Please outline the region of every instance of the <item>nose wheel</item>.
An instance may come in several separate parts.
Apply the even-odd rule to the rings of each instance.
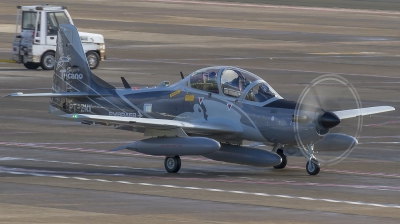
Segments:
[[[307,151],[302,151],[305,156],[308,160],[306,166],[306,170],[309,175],[317,175],[320,171],[320,163],[314,156],[314,144],[310,144],[305,147],[307,147]]]
[[[318,161],[314,158],[310,158],[306,165],[307,174],[308,173],[310,175],[317,175],[320,171],[320,165]]]
[[[181,160],[179,156],[174,156],[176,157],[166,157],[165,159],[165,163],[164,163],[166,171],[169,173],[176,173],[180,170],[181,166]]]

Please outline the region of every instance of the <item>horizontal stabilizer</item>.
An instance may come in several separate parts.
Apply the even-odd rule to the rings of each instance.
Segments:
[[[359,116],[363,116],[380,113],[391,111],[395,110],[395,108],[390,106],[379,106],[375,107],[372,107],[356,109],[347,110],[337,111],[333,111],[340,119],[344,119],[351,118]]]
[[[103,94],[101,95],[97,94],[93,94],[85,92],[63,92],[45,93],[33,93],[25,94],[21,92],[15,92],[17,93],[12,93],[4,97],[70,97],[72,98],[85,97],[91,96],[92,97],[100,96],[104,96]]]

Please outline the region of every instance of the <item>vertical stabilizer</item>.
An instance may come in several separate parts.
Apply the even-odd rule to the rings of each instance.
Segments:
[[[55,58],[56,62],[54,67],[53,86],[53,92],[85,92],[93,94],[98,94],[106,92],[109,89],[113,89],[115,88],[93,74],[90,70],[87,61],[78,32],[75,26],[70,24],[61,24],[58,32],[57,43]]]

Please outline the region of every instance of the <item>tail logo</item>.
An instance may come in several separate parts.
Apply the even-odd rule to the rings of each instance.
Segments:
[[[61,67],[64,63],[69,63],[71,59],[69,55],[67,56],[61,56],[58,61],[57,64],[57,68]]]
[[[83,74],[80,73],[79,67],[75,66],[71,67],[66,68],[68,69],[64,69],[60,70],[62,77],[65,80],[82,80],[83,78]]]

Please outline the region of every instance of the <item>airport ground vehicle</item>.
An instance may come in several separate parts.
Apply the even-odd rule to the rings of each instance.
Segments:
[[[56,6],[45,4],[46,5],[22,6],[17,6],[18,10],[16,24],[15,37],[12,50],[13,54],[12,59],[19,63],[23,63],[27,69],[36,69],[41,66],[45,70],[53,70],[55,63],[55,55],[57,40],[57,35],[59,24],[74,24],[71,17],[67,10],[67,6]],[[105,59],[105,48],[104,37],[100,34],[89,33],[83,32],[79,32],[79,34],[90,69],[94,69],[98,67],[99,63]]]

